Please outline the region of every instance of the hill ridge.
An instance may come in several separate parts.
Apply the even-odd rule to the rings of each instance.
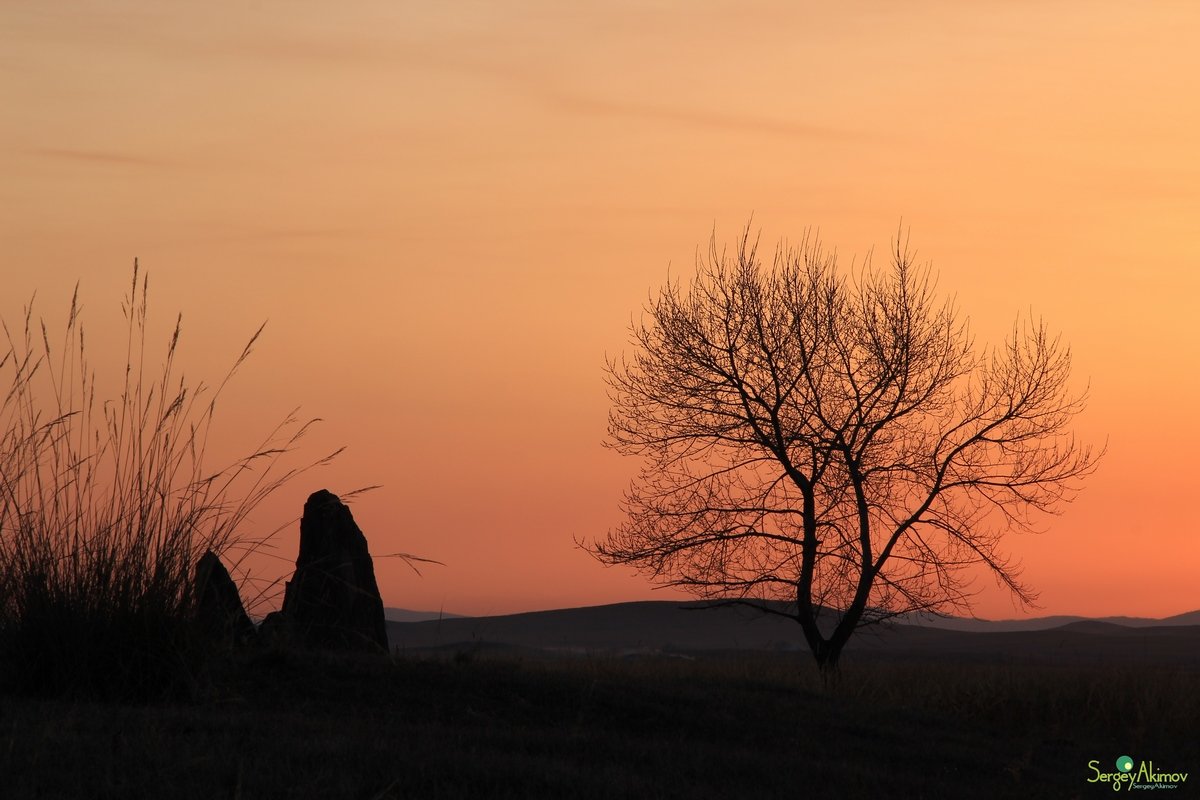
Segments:
[[[717,605],[702,601],[659,601],[651,600],[481,617],[460,617],[409,623],[388,622],[391,647],[413,653],[470,650],[510,650],[549,655],[592,654],[695,654],[746,651],[808,653],[799,625],[786,617],[759,612],[743,606]],[[861,658],[901,657],[991,661],[1026,658],[1046,660],[1121,661],[1137,660],[1200,666],[1200,625],[1183,624],[1191,618],[1185,614],[1172,618],[1178,621],[1145,620],[1148,624],[1126,625],[1110,620],[1139,618],[1042,618],[1042,623],[1068,621],[1046,627],[1016,630],[978,620],[965,620],[983,626],[967,630],[927,624],[888,624],[860,631],[851,641],[846,653]]]

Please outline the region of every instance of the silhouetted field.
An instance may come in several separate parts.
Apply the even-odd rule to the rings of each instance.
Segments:
[[[0,773],[4,798],[479,798],[483,797],[664,798],[816,797],[875,798],[1109,797],[1112,785],[1086,783],[1093,758],[1109,768],[1119,754],[1153,760],[1157,767],[1200,773],[1200,671],[1176,666],[1006,665],[911,661],[850,663],[838,688],[822,692],[806,654],[727,652],[700,656],[528,658],[490,655],[483,649],[446,658],[339,658],[274,651],[250,653],[208,675],[200,699],[188,704],[136,706],[9,698],[0,699]],[[1168,797],[1193,795],[1199,776]]]

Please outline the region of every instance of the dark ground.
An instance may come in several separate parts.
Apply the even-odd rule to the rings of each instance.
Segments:
[[[573,798],[1060,798],[1111,797],[1111,784],[1087,783],[1093,758],[1108,772],[1118,755],[1154,761],[1155,768],[1195,772],[1179,790],[1156,792],[1161,798],[1200,796],[1200,671],[1181,666],[952,663],[862,658],[847,665],[838,688],[823,692],[804,654],[710,653],[703,657],[599,657],[550,658],[481,649],[441,658],[345,658],[267,651],[241,657],[207,677],[198,700],[152,707],[0,697],[0,798]]]

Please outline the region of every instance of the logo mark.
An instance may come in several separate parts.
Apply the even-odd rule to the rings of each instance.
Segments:
[[[1114,791],[1151,790],[1172,790],[1178,788],[1188,780],[1189,772],[1173,772],[1156,768],[1153,761],[1141,760],[1136,763],[1131,756],[1122,755],[1115,759],[1115,771],[1103,772],[1100,767],[1101,761],[1097,759],[1090,760],[1087,765],[1093,776],[1086,778],[1088,783],[1099,783],[1106,784]]]

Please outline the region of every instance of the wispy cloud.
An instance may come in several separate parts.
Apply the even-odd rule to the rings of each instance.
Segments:
[[[297,227],[293,228],[277,228],[267,229],[226,237],[232,240],[257,241],[331,240],[359,240],[380,235],[381,231],[365,228],[343,227]]]
[[[575,113],[621,117],[739,133],[814,139],[841,140],[860,137],[860,134],[836,128],[802,123],[785,119],[726,113],[699,108],[689,108],[659,104],[618,101],[561,92],[552,92],[544,95],[553,106]]]
[[[112,151],[66,148],[56,148],[41,147],[24,149],[25,153],[38,157],[107,166],[131,166],[153,168],[168,166],[170,162],[135,154]]]

